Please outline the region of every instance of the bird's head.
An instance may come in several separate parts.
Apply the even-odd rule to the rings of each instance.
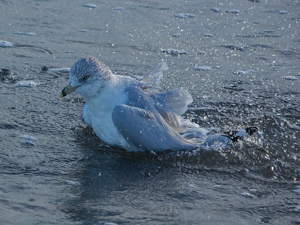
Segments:
[[[104,88],[107,82],[111,79],[112,73],[110,69],[101,61],[93,57],[88,56],[77,60],[71,68],[69,74],[69,84],[61,91],[60,98],[61,98],[73,92],[82,95],[86,99],[91,98],[95,96],[101,92]]]

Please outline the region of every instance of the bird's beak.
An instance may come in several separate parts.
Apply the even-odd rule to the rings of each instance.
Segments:
[[[75,91],[79,86],[75,87],[72,87],[70,82],[62,91],[60,94],[60,98],[67,96],[66,95],[71,93]]]

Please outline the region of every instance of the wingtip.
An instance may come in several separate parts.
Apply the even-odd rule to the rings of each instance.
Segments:
[[[166,62],[162,62],[162,65],[161,70],[164,71],[169,69],[169,68]]]

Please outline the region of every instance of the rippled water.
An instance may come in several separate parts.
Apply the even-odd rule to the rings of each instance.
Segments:
[[[300,36],[299,32],[300,2],[296,0],[251,1],[245,0],[199,1],[103,1],[13,0],[1,0],[0,5],[0,40],[12,43],[14,47],[0,47],[1,86],[0,137],[0,224],[93,224],[97,223],[134,224],[300,224],[300,145],[300,115],[299,85],[300,79]],[[43,69],[70,67],[79,57],[90,55],[101,59],[117,74],[142,76],[164,59],[171,68],[164,73],[163,90],[183,87],[192,93],[194,100],[186,116],[206,128],[216,127],[229,131],[250,126],[258,126],[263,132],[263,140],[240,143],[222,151],[205,152],[196,150],[191,152],[131,153],[105,146],[80,120],[80,111],[84,103],[80,96],[74,94],[62,99],[58,98],[61,90],[68,82],[68,74]],[[161,51],[167,49],[180,50],[188,54],[172,55]],[[28,87],[14,86],[19,81],[33,81],[35,85]],[[179,13],[189,13],[189,18],[174,17]],[[95,4],[98,8],[88,8],[82,4]],[[205,70],[193,69],[205,66]]]

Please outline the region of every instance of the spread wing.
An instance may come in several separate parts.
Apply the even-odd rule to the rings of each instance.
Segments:
[[[181,136],[178,132],[173,129],[173,127],[180,127],[180,116],[175,113],[167,103],[165,97],[153,95],[146,93],[139,88],[131,87],[126,90],[128,95],[128,101],[126,105],[122,104],[115,107],[112,114],[113,122],[124,138],[130,145],[138,150],[161,151],[169,149],[176,150],[183,150],[181,149],[189,150],[195,148],[197,145]]]
[[[168,70],[168,67],[166,62],[161,62],[163,63],[158,64],[150,73],[146,75],[142,81],[144,83],[153,88],[159,89],[159,87],[160,81],[163,75],[163,71]]]
[[[168,149],[177,150],[188,150],[192,149],[196,147],[196,145],[182,137],[167,124],[159,114],[154,114],[148,110],[122,104],[115,107],[112,114],[112,118],[115,125],[121,134],[128,143],[133,149],[140,150],[157,151],[155,152],[163,151]]]

